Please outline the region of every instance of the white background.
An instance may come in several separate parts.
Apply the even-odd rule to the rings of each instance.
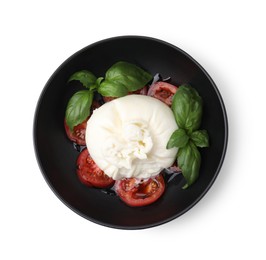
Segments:
[[[114,259],[162,259],[167,257],[182,259],[266,259],[265,247],[266,220],[265,207],[266,192],[265,149],[265,124],[266,98],[265,71],[266,52],[265,29],[266,19],[263,1],[169,1],[137,1],[31,1],[2,1],[0,5],[0,83],[1,87],[0,112],[1,149],[0,216],[0,259],[88,259],[95,257]],[[45,182],[39,169],[35,157],[32,138],[33,118],[37,101],[44,85],[56,68],[73,53],[96,41],[118,35],[147,35],[167,41],[181,48],[197,60],[209,73],[217,85],[223,97],[227,110],[230,128],[228,149],[225,161],[219,176],[209,192],[195,207],[181,217],[166,224],[150,229],[131,231],[111,229],[90,222],[77,215],[59,201]]]

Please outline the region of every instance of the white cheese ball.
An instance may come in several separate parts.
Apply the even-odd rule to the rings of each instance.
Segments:
[[[162,102],[152,97],[141,95],[129,95],[124,97],[115,99],[103,105],[94,111],[87,124],[86,135],[86,142],[88,150],[92,158],[101,170],[103,170],[107,175],[115,180],[132,177],[145,179],[158,174],[165,168],[171,167],[177,155],[177,148],[166,149],[167,143],[172,133],[178,128],[173,113],[169,107]]]

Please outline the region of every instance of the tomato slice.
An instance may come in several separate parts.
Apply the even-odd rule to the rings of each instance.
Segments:
[[[93,160],[88,152],[88,150],[86,147],[80,154],[77,160],[77,175],[80,181],[87,186],[91,187],[91,186],[99,188],[105,188],[109,187],[113,185],[115,181],[104,173],[96,164]]]
[[[138,90],[131,92],[128,93],[128,95],[133,94],[147,95],[148,91],[148,88],[149,87],[145,86],[144,87]],[[105,103],[110,101],[116,99],[116,97],[103,97],[103,99]]]
[[[132,92],[129,93],[132,94],[136,94],[147,95],[148,91],[148,87],[146,86],[145,85],[142,89]]]
[[[73,128],[73,130],[72,132],[66,123],[66,121],[64,118],[64,123],[65,131],[69,139],[79,145],[86,145],[85,135],[86,133],[87,122],[89,118],[88,116],[88,118],[84,120],[84,121]],[[100,106],[99,102],[95,101],[94,100],[91,109],[92,111]]]
[[[154,202],[160,198],[163,193],[165,189],[165,184],[163,176],[160,174],[155,177],[143,180],[144,179],[128,178],[120,180],[115,182],[115,188],[116,192],[122,200],[128,205],[134,207],[146,206]]]
[[[85,120],[85,121],[78,125],[73,128],[73,130],[72,132],[66,123],[66,121],[64,118],[64,125],[66,133],[69,139],[74,142],[78,144],[79,145],[86,145],[85,134],[86,133],[87,121],[88,119]]]
[[[169,106],[171,106],[172,102],[172,99],[178,88],[178,87],[171,84],[165,82],[159,81],[160,82],[155,82],[155,83],[151,85],[148,91],[148,96],[151,96],[160,100]]]

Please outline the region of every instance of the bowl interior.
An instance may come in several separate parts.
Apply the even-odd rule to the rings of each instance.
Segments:
[[[201,66],[183,51],[171,45],[156,39],[144,37],[128,36],[113,38],[101,41],[86,47],[69,58],[56,70],[47,83],[40,97],[35,114],[34,129],[34,141],[36,154],[42,173],[53,191],[67,206],[85,218],[100,224],[116,228],[134,229],[149,227],[164,223],[181,215],[195,204],[207,191],[215,179],[220,169],[225,153],[227,141],[227,121],[225,111],[221,97],[214,83]],[[199,180],[186,191],[181,188],[184,183],[182,176],[178,176],[167,184],[166,192],[159,200],[150,206],[135,208],[128,207],[116,196],[108,195],[101,190],[88,188],[79,182],[75,173],[75,163],[79,153],[73,148],[73,144],[66,136],[63,123],[66,105],[70,97],[81,86],[76,82],[67,85],[67,81],[71,74],[79,70],[86,69],[91,71],[97,76],[103,76],[106,70],[116,62],[121,60],[133,63],[140,66],[153,74],[159,73],[165,78],[170,76],[172,83],[178,85],[184,83],[188,83],[198,90],[204,101],[204,110],[202,124],[202,128],[208,131],[210,138],[210,147],[201,150],[202,160]]]

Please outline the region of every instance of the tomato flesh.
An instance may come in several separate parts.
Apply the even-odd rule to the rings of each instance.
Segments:
[[[66,134],[69,139],[79,145],[86,145],[86,141],[85,137],[87,124],[89,117],[86,119],[81,123],[75,126],[74,127],[72,132],[66,122],[66,119],[64,119],[64,125]],[[99,102],[95,101],[93,101],[91,108],[91,114],[93,110],[100,107],[100,106]]]
[[[93,160],[88,152],[88,150],[86,147],[80,154],[77,160],[77,175],[80,181],[87,186],[91,187],[91,186],[99,188],[106,188],[111,186],[114,184],[114,180],[105,174],[96,164]]]
[[[148,91],[148,96],[151,96],[160,100],[169,106],[171,106],[172,102],[172,99],[178,88],[178,87],[175,86],[171,84],[165,82],[159,81],[160,82],[155,82],[155,83],[151,85]]]
[[[159,199],[164,192],[165,188],[165,184],[163,176],[160,174],[155,177],[150,178],[145,180],[142,180],[134,178],[129,178],[116,181],[115,188],[116,192],[123,202],[130,206],[135,207],[145,206],[150,204],[154,202]]]
[[[86,131],[87,123],[87,118],[85,121],[78,125],[73,128],[73,131],[71,131],[66,122],[66,120],[64,120],[64,123],[65,131],[69,139],[74,142],[78,144],[79,145],[86,145],[85,135]]]

